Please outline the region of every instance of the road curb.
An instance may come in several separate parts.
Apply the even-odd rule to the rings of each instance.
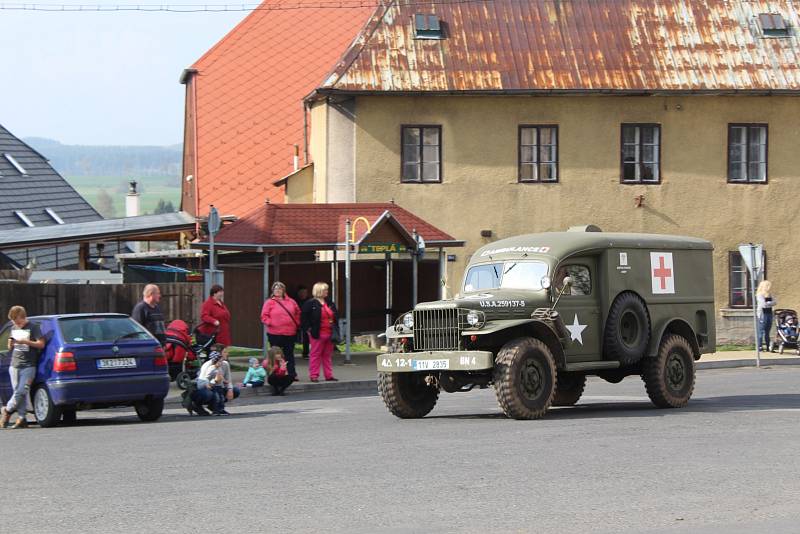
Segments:
[[[705,362],[701,360],[696,363],[696,370],[709,369],[722,369],[731,368],[756,367],[756,358],[751,359],[733,360],[707,361]],[[761,359],[761,367],[776,365],[800,365],[800,357],[794,358],[783,358],[777,359],[773,358],[767,359]]]
[[[357,391],[361,392],[372,391],[377,391],[377,379],[372,380],[349,381],[329,382],[322,382],[315,384],[302,382],[293,384],[287,391],[287,396],[291,396],[302,393],[331,392],[352,392]],[[245,398],[250,399],[272,397],[272,390],[268,385],[261,388],[244,388],[240,389],[240,398]],[[182,398],[179,396],[165,398],[165,405],[170,406],[180,405]]]

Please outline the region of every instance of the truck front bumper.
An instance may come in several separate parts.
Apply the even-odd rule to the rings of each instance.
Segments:
[[[419,352],[381,354],[376,357],[377,371],[382,372],[415,372],[438,371],[477,371],[491,369],[495,359],[491,352],[483,351],[421,351]]]

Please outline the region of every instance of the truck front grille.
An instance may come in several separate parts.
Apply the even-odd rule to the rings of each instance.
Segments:
[[[456,308],[445,308],[441,309],[422,309],[413,311],[414,325],[414,350],[460,350],[461,332],[461,325],[459,320],[460,310]]]

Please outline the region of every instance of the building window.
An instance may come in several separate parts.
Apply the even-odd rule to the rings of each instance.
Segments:
[[[767,183],[767,138],[768,132],[767,125],[761,124],[730,124],[728,130],[728,181],[742,183]]]
[[[519,127],[519,164],[518,181],[527,183],[532,182],[558,182],[558,131],[557,126],[529,126],[525,125]]]
[[[652,124],[623,124],[621,131],[621,183],[632,183],[655,184],[660,183],[660,125]]]
[[[734,308],[752,308],[753,304],[752,297],[752,287],[749,273],[740,253],[737,251],[730,251],[729,256],[729,307]],[[767,258],[765,252],[762,260],[763,270],[763,278],[766,278],[767,266]]]
[[[401,130],[402,140],[402,181],[412,183],[435,182],[441,182],[441,126],[434,125],[432,126],[403,126]]]

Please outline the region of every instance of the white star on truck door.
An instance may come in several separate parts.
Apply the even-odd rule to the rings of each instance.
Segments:
[[[582,337],[582,332],[586,329],[588,325],[580,325],[576,314],[574,318],[574,322],[570,325],[566,325],[567,330],[570,332],[571,342],[577,340],[583,346]]]

